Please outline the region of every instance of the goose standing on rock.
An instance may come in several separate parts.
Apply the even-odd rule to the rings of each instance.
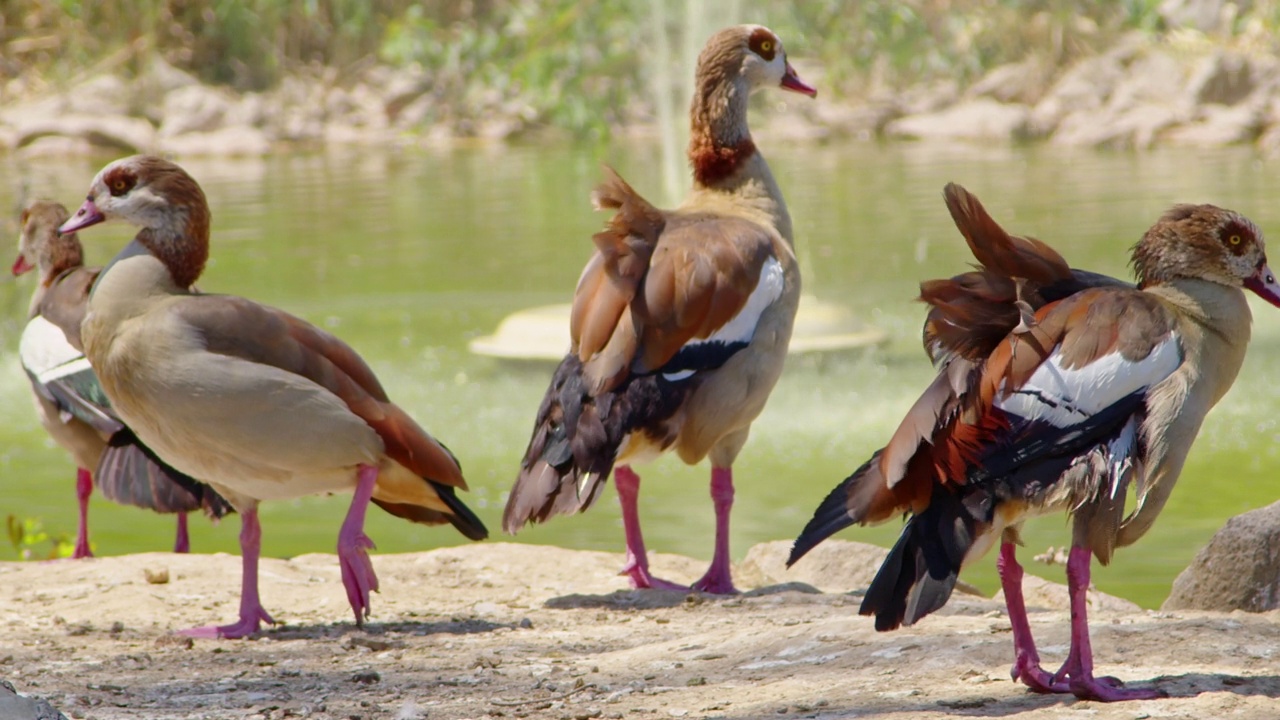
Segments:
[[[210,488],[160,462],[114,414],[80,346],[80,325],[87,307],[89,291],[101,268],[84,267],[82,246],[76,233],[58,234],[58,227],[70,217],[64,206],[49,200],[36,200],[22,212],[18,256],[11,270],[16,277],[34,269],[40,278],[29,307],[28,322],[20,339],[19,356],[30,381],[39,421],[52,438],[71,455],[77,465],[78,530],[73,558],[92,557],[88,529],[88,504],[95,480],[108,500],[178,515],[174,552],[189,552],[187,512],[203,509],[210,517],[220,518],[232,508]]]
[[[508,533],[555,515],[583,511],[595,501],[612,470],[621,502],[627,555],[624,571],[635,588],[681,588],[651,576],[637,511],[638,476],[630,467],[672,449],[690,465],[711,457],[711,491],[716,517],[715,549],[709,570],[692,588],[711,593],[733,593],[729,554],[729,515],[734,493],[731,466],[781,373],[801,289],[793,247],[792,226],[782,195],[747,126],[748,96],[758,88],[777,87],[811,96],[817,93],[792,70],[778,36],[764,26],[746,25],[724,29],[711,37],[698,59],[688,154],[694,185],[683,205],[672,211],[657,210],[611,170],[592,196],[596,208],[617,211],[604,230],[592,237],[598,249],[585,267],[575,292],[571,317],[572,349],[558,367],[537,416],[532,437],[504,512],[503,527]]]
[[[482,523],[456,496],[455,489],[467,487],[454,456],[389,399],[368,365],[343,341],[282,311],[234,296],[194,294],[189,289],[202,272],[209,253],[210,211],[200,186],[178,165],[156,157],[134,156],[107,164],[92,181],[86,202],[60,230],[67,233],[116,217],[142,228],[136,237],[104,270],[93,291],[82,329],[85,351],[115,409],[143,441],[174,466],[213,485],[240,512],[243,577],[239,620],[233,624],[187,631],[201,637],[241,637],[259,631],[262,621],[274,622],[259,603],[257,569],[260,548],[259,501],[333,492],[355,492],[336,547],[344,585],[358,625],[368,616],[370,591],[377,589],[377,579],[366,550],[374,545],[362,530],[369,501],[398,517],[426,524],[450,523],[471,540],[488,535]]]
[[[874,616],[878,631],[914,623],[947,602],[961,567],[1001,542],[998,568],[1011,621],[1015,655],[1012,676],[1035,691],[1106,701],[1158,697],[1154,688],[1125,689],[1116,678],[1094,676],[1086,604],[1092,554],[1106,565],[1115,549],[1135,542],[1149,529],[1168,498],[1206,413],[1228,392],[1242,364],[1252,327],[1245,289],[1280,307],[1280,286],[1268,265],[1261,231],[1241,214],[1210,205],[1177,205],[1163,215],[1132,249],[1138,286],[1069,268],[1059,255],[1039,241],[1007,235],[986,213],[976,199],[958,186],[946,188],[951,212],[983,266],[973,273],[922,284],[922,298],[932,306],[925,341],[940,370],[887,444],[829,494],[794,544],[791,564],[828,536],[850,525],[881,522],[906,513],[910,518],[865,595],[860,613]],[[1073,537],[1067,565],[1072,640],[1066,661],[1055,674],[1041,668],[1021,593],[1022,569],[1014,557],[1020,527],[1028,516],[1064,510],[1073,515]],[[1137,498],[1133,512],[1125,513],[1126,493],[1132,486]]]

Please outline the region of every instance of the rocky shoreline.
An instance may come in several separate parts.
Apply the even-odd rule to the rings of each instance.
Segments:
[[[1038,59],[997,67],[967,88],[950,81],[912,88],[869,89],[863,97],[837,98],[825,91],[816,102],[778,102],[766,107],[760,133],[810,141],[895,139],[999,143],[1043,141],[1062,146],[1141,150],[1158,145],[1206,147],[1254,145],[1267,154],[1280,150],[1280,58],[1239,41],[1227,47],[1200,32],[1162,35],[1130,34],[1108,51],[1060,69]],[[467,108],[450,107],[437,93],[431,72],[421,67],[393,68],[374,64],[357,70],[313,69],[290,76],[269,92],[239,94],[206,84],[156,58],[132,80],[105,73],[60,90],[11,82],[0,93],[0,146],[24,156],[118,152],[155,152],[176,155],[260,155],[284,148],[347,144],[397,147],[514,140],[532,134],[552,132],[530,107],[496,93],[473,92]],[[650,127],[653,114],[638,97],[634,123],[614,130],[626,132]],[[799,70],[821,87],[821,69],[796,58]]]
[[[924,719],[972,716],[1028,719],[1273,718],[1280,689],[1274,661],[1280,642],[1278,613],[1152,612],[1097,593],[1090,596],[1093,645],[1100,672],[1167,693],[1166,699],[1108,704],[1031,693],[1009,680],[1010,626],[1000,601],[958,593],[944,609],[912,627],[880,634],[857,611],[861,590],[884,550],[871,546],[831,540],[788,572],[781,569],[787,543],[757,545],[734,571],[748,592],[732,598],[629,589],[616,574],[622,555],[508,543],[488,543],[372,558],[383,585],[373,600],[374,619],[359,630],[351,622],[334,556],[318,554],[262,561],[263,600],[282,625],[246,641],[193,640],[172,634],[174,629],[227,619],[235,612],[240,561],[235,556],[155,553],[55,563],[0,563],[0,675],[25,695],[42,699],[74,719],[360,719],[550,718],[554,720],[696,718]],[[1067,649],[1069,616],[1064,586],[1028,577],[1029,616],[1047,664],[1059,661]],[[705,563],[681,556],[656,555],[654,570],[675,580],[692,580]],[[0,687],[0,711],[15,701]]]

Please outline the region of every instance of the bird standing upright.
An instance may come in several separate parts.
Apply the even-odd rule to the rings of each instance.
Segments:
[[[710,456],[712,467],[711,492],[716,516],[716,542],[710,569],[692,587],[711,593],[736,593],[729,568],[729,516],[734,494],[732,464],[781,373],[801,289],[793,248],[791,221],[777,183],[753,141],[746,121],[748,97],[757,88],[778,87],[814,97],[816,91],[801,81],[788,62],[780,39],[766,27],[746,25],[724,29],[710,37],[697,62],[688,154],[694,186],[680,208],[657,210],[611,170],[592,196],[597,208],[617,211],[604,230],[592,237],[598,248],[581,275],[573,300],[570,352],[560,364],[538,412],[533,434],[504,512],[503,527],[508,533],[555,515],[583,511],[593,503],[613,470],[621,503],[627,554],[625,571],[634,587],[681,587],[652,577],[636,508],[639,477],[630,467],[672,449],[690,465]]]
[[[1089,586],[1091,555],[1106,564],[1115,549],[1137,541],[1150,527],[1169,496],[1206,413],[1231,387],[1243,361],[1252,323],[1244,289],[1280,307],[1280,285],[1267,264],[1262,233],[1248,218],[1212,205],[1177,205],[1162,216],[1132,249],[1137,288],[1103,276],[1071,270],[1057,253],[1037,241],[1008,235],[993,222],[973,196],[957,186],[947,186],[947,205],[983,266],[976,272],[922,285],[922,298],[931,305],[925,341],[940,370],[886,445],[831,492],[795,542],[791,564],[831,534],[850,525],[877,523],[907,512],[909,520],[864,597],[860,613],[875,616],[878,631],[911,624],[945,604],[961,568],[1001,542],[998,566],[1012,627],[1015,655],[1012,676],[1037,692],[1070,692],[1082,698],[1106,701],[1156,697],[1157,689],[1124,689],[1116,678],[1094,677],[1085,594]],[[1071,613],[1071,648],[1064,664],[1055,674],[1042,670],[1025,611],[1015,548],[1024,519],[1057,510],[1073,515],[1073,537],[1067,567]],[[1125,515],[1127,489],[1136,491],[1136,508]]]
[[[58,234],[58,227],[70,217],[65,207],[51,200],[36,200],[22,212],[18,255],[11,269],[15,277],[34,269],[39,277],[19,346],[19,357],[30,380],[37,414],[47,433],[74,458],[77,468],[78,531],[72,558],[92,557],[88,527],[88,505],[95,481],[110,501],[178,515],[174,552],[188,552],[190,545],[186,512],[203,509],[210,517],[220,518],[232,508],[210,488],[160,462],[113,413],[80,344],[80,325],[86,310],[90,288],[102,269],[84,266],[82,245],[76,233]]]
[[[94,288],[82,329],[85,351],[117,413],[168,463],[211,484],[241,513],[243,574],[239,620],[233,624],[190,631],[199,636],[240,637],[258,631],[262,621],[274,622],[259,602],[257,564],[260,550],[259,501],[331,492],[355,492],[336,544],[344,585],[358,625],[368,616],[370,592],[378,587],[367,549],[374,546],[362,529],[370,501],[393,515],[424,524],[450,523],[468,538],[481,539],[488,535],[482,523],[454,494],[466,485],[454,456],[389,399],[369,366],[343,341],[289,314],[239,297],[190,292],[209,255],[210,211],[202,189],[180,166],[157,157],[133,156],[110,163],[92,180],[87,201],[61,229],[66,233],[118,217],[142,229],[103,272]]]

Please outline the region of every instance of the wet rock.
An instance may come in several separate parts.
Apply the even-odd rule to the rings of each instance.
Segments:
[[[1200,109],[1201,119],[1196,122],[1172,129],[1164,135],[1163,139],[1175,144],[1205,147],[1218,147],[1252,142],[1257,138],[1262,128],[1264,115],[1260,108],[1248,105],[1235,106],[1211,105]]]
[[[160,134],[164,137],[178,136],[187,133],[204,133],[215,130],[222,126],[232,104],[229,98],[217,90],[202,85],[194,85],[176,89],[166,95],[163,104],[163,121],[160,128]]]
[[[1023,105],[1001,103],[987,98],[980,98],[963,102],[939,112],[905,117],[889,122],[885,129],[887,136],[901,138],[961,140],[1007,140],[1023,138],[1027,135],[1031,110]]]
[[[881,134],[888,123],[902,116],[902,111],[896,103],[888,100],[880,101],[873,100],[865,104],[853,106],[820,103],[814,104],[813,115],[816,124],[829,128],[833,134],[865,140],[873,139]]]
[[[994,68],[967,90],[966,95],[971,98],[988,97],[1002,103],[1019,103],[1034,106],[1045,94],[1052,70],[1047,63],[1039,58],[1033,57],[1021,62],[1002,65]]]
[[[1187,568],[1175,579],[1170,595],[1161,607],[1166,610],[1194,609],[1198,610],[1263,612],[1280,608],[1280,502],[1232,518],[1215,534]]]

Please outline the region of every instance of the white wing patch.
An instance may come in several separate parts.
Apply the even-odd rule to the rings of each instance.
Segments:
[[[90,368],[87,358],[67,341],[62,330],[42,317],[38,316],[28,323],[20,339],[19,356],[24,368],[42,384],[47,384],[52,381]]]
[[[995,405],[1006,412],[1030,420],[1040,420],[1058,427],[1068,427],[1079,423],[1134,392],[1148,387],[1166,378],[1178,368],[1183,359],[1177,333],[1170,333],[1169,337],[1154,347],[1146,357],[1136,362],[1127,360],[1118,352],[1112,352],[1081,368],[1069,369],[1062,367],[1060,344],[1037,369],[1022,387],[1005,397],[998,394]]]
[[[776,257],[769,257],[763,265],[756,286],[741,310],[732,318],[708,337],[703,339],[695,339],[685,344],[680,351],[694,350],[701,345],[716,343],[727,345],[750,342],[763,312],[780,298],[784,290],[785,276],[781,262]],[[664,378],[670,381],[682,380],[694,374],[693,370],[688,369],[664,374]]]

